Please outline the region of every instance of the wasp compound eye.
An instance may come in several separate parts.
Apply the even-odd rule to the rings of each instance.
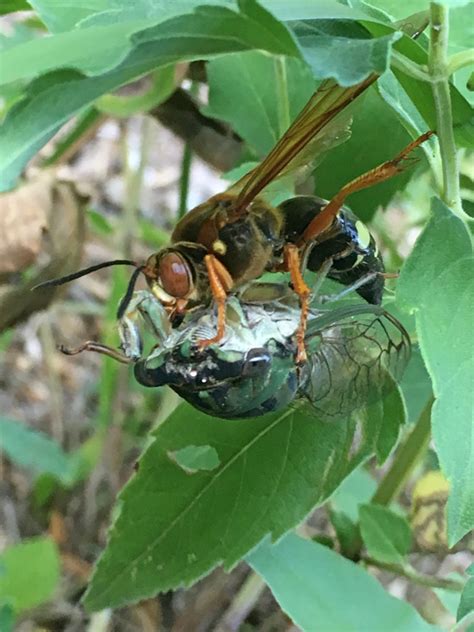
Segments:
[[[252,348],[247,354],[245,362],[242,369],[242,377],[254,377],[263,376],[270,369],[272,358],[271,354],[265,348]]]
[[[158,272],[160,284],[168,295],[178,298],[186,298],[192,290],[192,277],[189,265],[183,257],[178,252],[168,252],[161,257],[159,263],[159,270]]]

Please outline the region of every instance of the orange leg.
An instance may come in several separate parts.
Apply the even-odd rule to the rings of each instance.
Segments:
[[[398,154],[395,158],[380,165],[353,180],[346,185],[335,195],[321,212],[311,222],[306,228],[300,241],[299,246],[314,239],[330,227],[335,217],[341,208],[346,198],[352,193],[369,187],[389,179],[404,170],[403,162],[413,150],[428,139],[435,132],[429,131],[413,141]]]
[[[225,266],[213,255],[205,255],[205,262],[210,283],[211,291],[215,302],[217,306],[217,333],[213,338],[199,341],[199,346],[203,348],[218,342],[223,338],[225,331],[226,313],[225,309],[227,294],[233,285],[233,280]]]
[[[301,271],[299,251],[297,247],[293,244],[286,244],[284,251],[284,257],[286,268],[290,273],[292,285],[295,292],[299,296],[301,309],[299,326],[296,332],[297,346],[297,351],[296,362],[300,364],[307,360],[307,356],[305,346],[305,338],[306,328],[309,310],[310,289],[305,282]]]

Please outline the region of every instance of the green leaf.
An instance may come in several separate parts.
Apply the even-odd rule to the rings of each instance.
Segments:
[[[110,25],[105,27],[97,26],[61,33],[48,37],[33,39],[8,49],[3,53],[1,83],[6,84],[22,80],[29,80],[53,70],[72,68],[87,74],[94,75],[102,73],[112,68],[122,61],[131,49],[132,45],[131,36],[149,25],[146,20],[134,20],[134,21]]]
[[[342,86],[350,86],[362,81],[372,73],[382,74],[387,68],[392,43],[401,37],[399,33],[394,32],[379,37],[371,38],[363,27],[356,23],[322,21],[309,21],[297,23],[292,29],[299,43],[306,61],[311,68],[315,76],[322,79],[333,78]]]
[[[56,0],[30,0],[31,6],[35,9],[39,16],[51,32],[56,32],[67,31],[71,29],[80,21],[95,13],[106,10],[110,5],[110,0],[95,0],[92,2],[89,0],[61,0],[61,3]]]
[[[13,632],[14,626],[14,613],[13,609],[10,604],[2,603],[0,601],[0,629],[3,632]],[[1,575],[1,569],[0,572]]]
[[[23,422],[0,418],[0,448],[9,458],[13,462],[21,466],[31,469],[37,474],[50,473],[66,484],[72,481],[74,470],[73,462],[69,456],[63,452],[57,442],[40,432],[27,427]]]
[[[369,504],[360,506],[359,513],[361,534],[370,557],[386,563],[404,564],[404,559],[411,547],[411,530],[407,521],[387,508],[380,505]]]
[[[331,498],[331,505],[337,509],[343,512],[354,522],[358,521],[359,509],[359,505],[363,503],[368,502],[375,492],[377,487],[376,482],[365,468],[361,466],[351,473],[342,483]]]
[[[407,416],[409,423],[415,423],[428,402],[432,395],[432,387],[431,380],[425,366],[418,346],[413,346],[412,351],[411,358],[400,384],[406,405],[408,415]]]
[[[394,69],[394,74],[411,101],[426,123],[426,129],[436,129],[437,125],[436,113],[430,84],[426,81],[422,81],[406,74],[400,70]],[[450,84],[450,91],[455,138],[458,146],[470,148],[474,147],[474,124],[471,105],[454,86]],[[393,44],[393,49],[422,67],[428,64],[427,52],[420,42],[407,37],[403,37]],[[363,22],[367,29],[376,37],[386,34],[387,27],[373,22]]]
[[[357,525],[343,512],[331,510],[330,509],[329,516],[331,523],[335,530],[342,554],[346,557],[351,557],[358,552],[360,539],[360,534]]]
[[[406,410],[401,391],[395,383],[393,389],[384,399],[370,406],[368,410],[379,417],[376,427],[380,429],[377,437],[376,446],[376,454],[378,463],[383,464],[390,454],[396,443],[399,435],[401,426],[405,423],[406,417]]]
[[[29,3],[25,0],[2,0],[0,7],[0,15],[4,15],[10,13],[18,11],[30,11],[31,7]]]
[[[259,575],[266,581],[280,606],[300,629],[310,632],[322,631],[328,632],[380,630],[420,632],[434,631],[438,629],[425,622],[411,605],[389,595],[377,581],[363,569],[320,544],[289,534],[274,546],[266,539],[246,560]]]
[[[246,1],[242,7],[250,12],[239,14],[224,8],[216,7],[202,8],[194,14],[180,16],[135,35],[135,48],[117,68],[97,77],[86,77],[75,71],[56,71],[43,76],[30,84],[27,96],[10,110],[1,129],[0,140],[0,190],[11,188],[27,161],[53,136],[63,123],[99,97],[152,70],[178,61],[210,58],[216,55],[258,47],[273,53],[300,56],[297,47],[289,33],[282,34],[283,26],[266,13],[264,23],[256,20]]]
[[[393,73],[390,71],[380,78],[376,84],[376,88],[382,98],[393,110],[413,137],[419,136],[427,130],[427,124]],[[432,152],[432,146],[435,141],[433,140],[421,146],[428,152]]]
[[[255,51],[236,53],[213,60],[208,64],[207,71],[209,86],[209,106],[203,110],[206,115],[229,122],[236,131],[259,156],[265,155],[274,145],[314,92],[316,84],[307,65],[299,59],[291,58],[277,58]],[[287,117],[286,125],[281,122]]]
[[[0,555],[0,594],[4,600],[11,605],[16,613],[36,606],[51,598],[58,584],[60,573],[60,564],[59,555],[53,540],[41,537],[23,541],[19,544],[8,548]]]
[[[207,470],[207,471],[215,469],[220,463],[217,451],[213,447],[206,445],[208,446],[188,446],[177,451],[171,452],[168,453],[169,457],[181,467],[186,473],[191,474],[201,470]]]
[[[111,531],[108,546],[98,563],[86,600],[87,607],[94,610],[140,599],[177,586],[189,585],[221,563],[229,569],[269,532],[276,538],[303,519],[313,507],[327,498],[350,471],[373,451],[378,428],[364,426],[357,431],[357,445],[352,446],[356,430],[354,422],[323,423],[317,420],[311,408],[299,407],[253,419],[226,422],[198,412],[188,405],[182,405],[155,431],[156,438],[142,457],[138,471],[120,495],[121,512]],[[217,452],[220,464],[216,469],[188,474],[168,457],[170,452],[178,452],[189,445],[210,446]]]
[[[466,3],[466,5],[452,9],[449,13],[449,31],[448,52],[449,56],[464,51],[471,50],[471,59],[474,59],[474,54],[472,50],[474,33],[472,23],[472,3]],[[468,86],[469,78],[472,72],[472,63],[460,69],[454,74],[453,78],[454,84],[463,96],[473,105],[474,96]]]
[[[461,597],[456,616],[457,621],[461,621],[465,616],[474,611],[474,564],[472,564],[467,570],[469,577],[464,587]]]
[[[471,238],[464,224],[440,200],[434,199],[432,208],[433,216],[416,243],[414,250],[402,269],[397,289],[397,301],[405,310],[414,311],[420,347],[424,361],[433,383],[433,390],[436,398],[432,412],[432,433],[442,471],[450,483],[451,491],[448,503],[448,539],[452,545],[474,527],[474,488],[471,484],[474,476],[474,442],[472,438],[472,402],[470,398],[474,376],[473,360],[472,315],[474,311],[474,280]]]
[[[316,169],[316,188],[318,195],[330,199],[348,182],[372,168],[392,158],[412,139],[401,125],[396,114],[392,110],[380,97],[375,88],[372,87],[353,105],[353,121],[350,139],[330,152]],[[380,205],[386,206],[395,193],[403,188],[412,175],[412,170],[407,169],[404,173],[374,187],[355,193],[348,198],[347,205],[362,219],[366,221],[370,219]],[[379,142],[382,137],[385,142]]]

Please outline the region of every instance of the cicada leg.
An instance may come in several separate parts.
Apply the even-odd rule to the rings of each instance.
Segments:
[[[337,301],[366,284],[374,280],[377,276],[381,276],[386,279],[389,278],[397,278],[399,274],[395,273],[388,273],[377,271],[373,271],[375,272],[370,272],[364,275],[343,290],[333,295],[320,295],[319,299],[321,303],[325,303]]]
[[[92,341],[88,341],[75,348],[69,348],[59,344],[59,350],[66,355],[76,355],[85,351],[91,351],[106,355],[114,359],[119,362],[126,364],[132,363],[134,360],[118,350],[98,342]]]
[[[138,319],[141,318],[155,337],[160,342],[164,340],[171,330],[171,325],[165,309],[161,302],[157,299],[147,290],[134,292],[125,312],[119,322],[119,334],[121,341],[121,347],[127,357],[134,361],[141,357],[143,349],[142,337],[138,327]]]
[[[58,348],[67,355],[75,355],[85,351],[91,351],[109,356],[119,362],[126,364],[135,363],[142,355],[142,339],[138,324],[139,317],[143,320],[157,339],[161,341],[171,332],[171,326],[164,307],[148,290],[134,292],[123,315],[119,320],[118,327],[121,344],[121,350],[109,346],[95,341],[87,341],[76,348],[68,348],[62,345]]]

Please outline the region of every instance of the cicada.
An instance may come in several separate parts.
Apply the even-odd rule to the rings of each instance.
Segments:
[[[122,341],[128,357],[135,356],[134,371],[137,382],[150,387],[168,385],[196,408],[214,416],[225,418],[254,417],[283,408],[303,398],[313,406],[318,417],[325,420],[335,420],[346,417],[366,404],[382,398],[400,378],[410,356],[410,342],[406,330],[395,318],[378,305],[352,304],[335,307],[311,303],[305,338],[307,360],[302,366],[295,362],[300,311],[298,304],[285,287],[273,288],[282,298],[263,302],[250,301],[244,297],[231,297],[226,304],[226,330],[222,339],[202,351],[199,341],[216,327],[216,312],[201,308],[188,313],[178,328],[166,330],[167,316],[160,303],[147,292],[136,293],[133,304],[152,325],[156,336],[161,336],[152,351],[144,355],[137,342],[140,337],[135,321],[122,321]],[[267,287],[257,293],[269,291]]]

